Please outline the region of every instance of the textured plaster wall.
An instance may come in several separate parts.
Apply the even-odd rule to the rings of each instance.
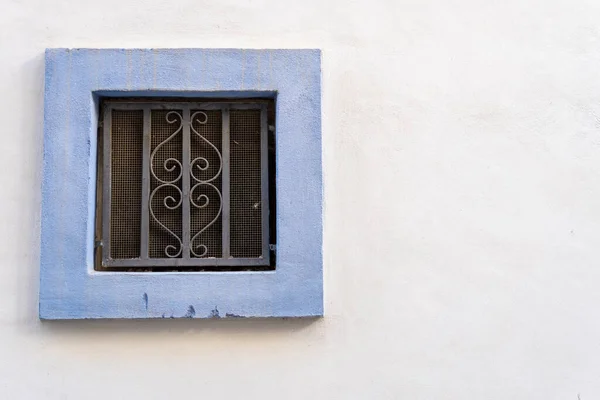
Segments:
[[[449,1],[445,0],[268,2],[262,1],[18,1],[3,0],[0,15],[0,149],[0,240],[0,399],[160,399],[168,398],[327,399],[574,399],[600,399],[600,147],[600,2],[589,0]],[[43,52],[46,47],[315,47],[323,49],[323,122],[325,202],[325,319],[314,321],[285,320],[131,321],[87,321],[40,323],[37,318],[42,124]]]

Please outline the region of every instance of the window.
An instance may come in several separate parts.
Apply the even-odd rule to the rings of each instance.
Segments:
[[[323,316],[322,142],[321,133],[321,51],[313,49],[180,49],[46,49],[45,62],[44,127],[39,310],[40,319],[306,317]]]
[[[269,143],[274,141],[273,129],[269,135],[269,114],[274,115],[274,102],[265,100],[195,101],[152,101],[140,99],[136,101],[104,100],[99,133],[99,183],[103,189],[98,196],[97,241],[101,248],[97,257],[102,259],[96,269],[103,270],[157,271],[166,270],[242,270],[273,268],[271,252],[275,245],[269,239],[274,228],[274,210],[270,209],[269,198],[274,196],[274,179],[269,180],[269,157],[274,163],[274,154],[269,155]]]

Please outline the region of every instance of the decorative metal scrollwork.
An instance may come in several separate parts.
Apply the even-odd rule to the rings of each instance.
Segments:
[[[173,173],[178,169],[176,177],[172,179],[161,179],[156,172],[154,162],[155,156],[162,147],[173,139],[182,131],[184,122],[182,115],[175,111],[171,111],[166,114],[166,120],[170,125],[179,122],[179,126],[170,136],[155,147],[150,156],[150,169],[152,177],[160,184],[149,195],[149,209],[151,217],[160,227],[177,241],[178,245],[167,245],[163,251],[168,258],[177,258],[182,254],[183,248],[182,239],[157,218],[153,206],[153,199],[160,190],[170,189],[175,191],[176,195],[169,194],[163,198],[162,205],[169,210],[175,210],[182,206],[184,194],[177,184],[183,177],[183,166],[180,161],[172,157],[167,158],[163,163],[162,168],[168,173]],[[201,110],[192,114],[189,122],[191,130],[197,137],[207,144],[216,152],[219,162],[217,172],[207,179],[202,179],[195,173],[196,168],[200,171],[206,171],[211,167],[208,158],[201,156],[194,159],[189,163],[192,183],[189,193],[191,206],[201,210],[210,204],[210,199],[208,195],[203,193],[198,195],[194,194],[201,188],[209,188],[215,192],[218,197],[219,207],[216,216],[206,225],[199,230],[190,240],[190,251],[192,255],[199,258],[204,257],[209,253],[206,244],[194,244],[199,236],[214,224],[221,214],[223,201],[221,192],[213,183],[221,174],[223,166],[222,156],[217,147],[199,133],[193,126],[194,121],[202,125],[208,123],[208,115]]]
[[[201,194],[196,197],[193,192],[203,186],[207,186],[214,190],[218,196],[219,200],[219,208],[215,217],[206,225],[197,232],[190,240],[190,252],[196,257],[203,257],[207,255],[208,249],[205,244],[195,244],[195,240],[205,231],[212,226],[221,214],[223,201],[221,193],[218,188],[211,183],[218,178],[222,171],[223,164],[222,160],[222,156],[218,149],[211,142],[205,138],[194,128],[193,124],[194,120],[202,125],[208,123],[208,115],[201,110],[192,114],[190,120],[190,128],[193,133],[212,148],[217,154],[219,161],[218,169],[214,176],[207,179],[201,179],[194,174],[195,168],[197,168],[201,171],[207,171],[210,166],[208,159],[204,157],[198,157],[190,162],[190,173],[191,177],[195,183],[193,185],[190,190],[190,202],[192,206],[198,209],[202,209],[209,205],[210,201],[209,197],[205,194]],[[197,118],[197,116],[202,116],[202,119]]]
[[[179,257],[183,249],[183,244],[181,238],[171,230],[157,218],[152,207],[153,199],[157,192],[163,189],[170,188],[175,189],[179,196],[179,201],[170,195],[166,196],[163,200],[164,207],[169,210],[174,210],[182,206],[183,196],[182,192],[176,184],[182,178],[183,170],[181,162],[174,158],[170,157],[165,160],[163,164],[164,171],[172,172],[179,167],[179,172],[175,178],[171,180],[164,180],[159,178],[154,169],[154,159],[157,153],[165,144],[169,142],[178,134],[182,131],[183,125],[183,118],[177,111],[171,111],[166,114],[166,120],[169,124],[173,124],[179,121],[179,127],[169,137],[155,147],[150,156],[150,169],[152,177],[160,183],[151,193],[149,199],[149,209],[152,219],[164,230],[177,240],[179,246],[171,245],[167,245],[164,250],[167,257],[172,258]]]

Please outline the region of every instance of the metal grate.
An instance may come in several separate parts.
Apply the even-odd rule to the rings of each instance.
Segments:
[[[269,238],[269,217],[267,107],[265,103],[234,102],[132,102],[116,101],[106,103],[103,150],[110,153],[109,163],[104,165],[104,174],[110,174],[110,186],[104,178],[102,205],[102,268],[182,269],[239,267],[260,268],[270,265]]]
[[[231,256],[236,257],[259,257],[262,253],[261,172],[261,110],[231,110],[230,137],[231,179],[230,187],[231,195],[230,199],[231,207]]]
[[[204,207],[196,207],[192,204],[190,215],[190,235],[193,240],[190,244],[193,250],[195,246],[206,246],[206,257],[221,257],[222,253],[222,201],[221,197],[222,189],[222,114],[220,110],[205,111],[197,110],[191,110],[191,115],[197,115],[192,121],[193,130],[191,136],[190,144],[191,172],[192,181],[191,186],[191,195],[196,205],[201,206],[207,203]],[[194,253],[190,252],[193,258],[202,253],[200,248]],[[201,183],[210,181],[211,185]]]
[[[150,216],[149,235],[149,248],[150,258],[181,258],[182,216],[182,125],[181,110],[151,110],[151,142],[150,175],[151,179],[149,207]]]
[[[117,259],[132,259],[140,256],[140,233],[141,211],[142,177],[143,112],[141,111],[114,110],[112,114],[111,140],[112,148],[110,157],[113,170],[111,177],[111,195],[110,228],[111,233],[110,248],[111,257]]]

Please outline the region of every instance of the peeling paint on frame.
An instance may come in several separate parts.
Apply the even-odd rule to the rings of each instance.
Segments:
[[[42,197],[41,276],[39,314],[42,319],[124,318],[224,318],[259,317],[314,317],[323,315],[322,242],[321,101],[321,54],[318,50],[186,49],[47,49],[44,121],[44,151]],[[276,97],[277,135],[276,151],[277,231],[277,267],[275,271],[251,272],[180,272],[148,273],[98,272],[93,270],[93,256],[96,168],[96,138],[98,103],[100,96],[261,97]]]

